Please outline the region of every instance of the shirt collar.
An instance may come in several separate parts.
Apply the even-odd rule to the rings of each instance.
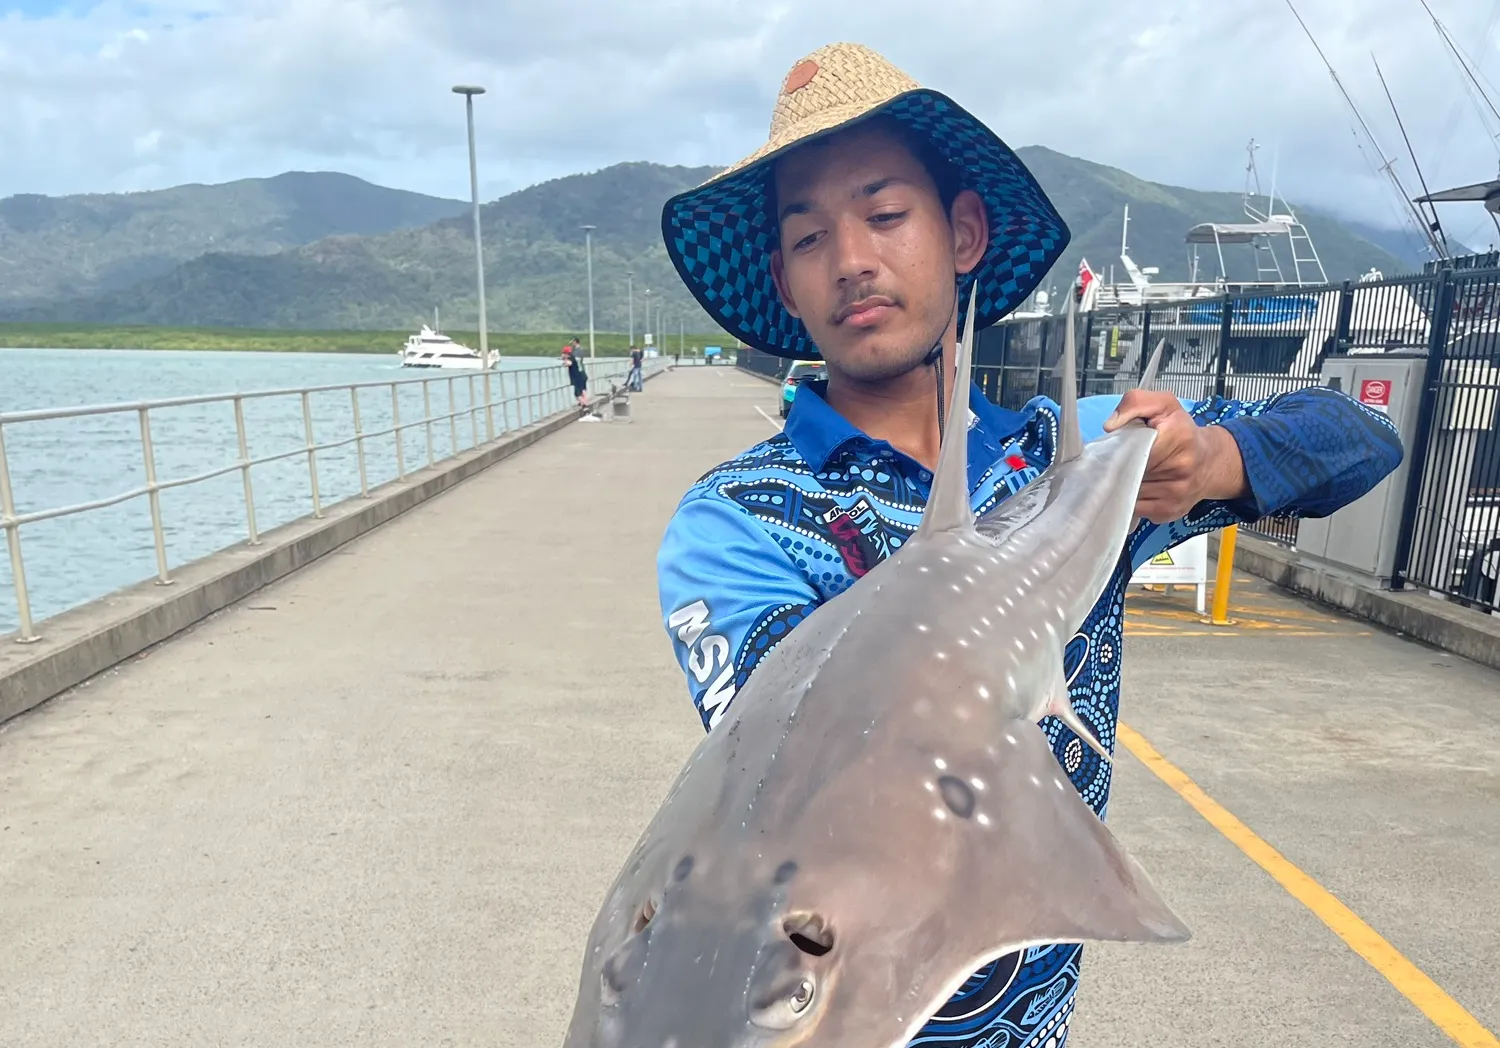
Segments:
[[[826,387],[826,380],[800,382],[783,431],[800,455],[816,472],[824,470],[833,454],[852,442],[861,440],[873,445],[888,446],[885,441],[875,439],[857,428],[827,403],[822,394]],[[1029,416],[997,406],[982,394],[977,385],[970,383],[968,405],[978,421],[978,428],[993,441],[1001,444],[1024,427]]]

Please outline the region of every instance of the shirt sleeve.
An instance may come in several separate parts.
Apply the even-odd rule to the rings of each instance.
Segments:
[[[1343,392],[1320,386],[1313,386],[1249,402],[1214,396],[1195,403],[1178,398],[1199,426],[1220,425],[1233,436],[1243,460],[1249,492],[1243,499],[1200,502],[1180,519],[1158,525],[1143,521],[1131,538],[1132,568],[1137,568],[1159,553],[1197,535],[1275,515],[1325,517],[1367,493],[1399,465],[1404,453],[1399,433],[1387,415],[1369,409]],[[1078,404],[1085,440],[1103,434],[1103,423],[1122,398],[1114,395],[1083,398]]]
[[[657,555],[660,608],[676,659],[686,678],[690,697],[707,730],[716,725],[760,658],[819,605],[820,598],[773,537],[749,514],[710,495],[695,495],[682,502],[669,524]]]

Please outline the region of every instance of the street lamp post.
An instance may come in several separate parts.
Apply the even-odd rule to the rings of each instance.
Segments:
[[[590,341],[590,359],[595,357],[595,336],[592,273],[591,248],[591,232],[598,227],[591,225],[584,225],[580,227],[586,232],[586,245],[588,284],[589,329]]]
[[[629,326],[628,330],[629,344],[634,346],[633,315],[633,271],[627,271],[627,295],[629,310]]]
[[[475,146],[473,106],[473,95],[485,93],[485,87],[459,85],[452,88],[452,92],[466,96],[466,104],[473,224],[476,255],[476,274],[479,310],[479,333],[481,358],[488,369],[488,358],[486,302],[480,218],[479,192],[477,182],[477,163]]]
[[[651,312],[650,297],[651,293],[648,287],[644,292],[645,306],[643,317],[643,322],[646,330],[643,334],[650,332],[652,315]]]
[[[488,349],[486,300],[481,229],[474,128],[473,95],[485,93],[483,86],[455,85],[451,91],[465,96],[471,189],[472,213],[476,260],[476,276],[478,299],[478,319],[480,350],[485,401],[487,406],[491,403],[490,372],[491,363]],[[493,411],[486,407],[486,435],[489,442],[494,440]]]

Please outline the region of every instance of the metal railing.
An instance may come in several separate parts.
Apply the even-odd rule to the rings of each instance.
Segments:
[[[1412,461],[1398,547],[1395,587],[1418,586],[1474,609],[1500,611],[1500,270],[1441,270],[1432,280],[1432,319],[1417,437],[1406,450]]]
[[[735,364],[740,368],[751,372],[778,379],[784,377],[792,361],[746,346],[741,346],[736,351]]]
[[[366,443],[377,438],[392,437],[397,482],[411,473],[402,436],[409,430],[425,429],[426,468],[482,447],[511,432],[578,409],[566,368],[559,363],[537,367],[225,394],[215,394],[80,407],[0,413],[0,528],[5,534],[19,628],[16,640],[26,643],[38,640],[22,550],[22,530],[25,526],[89,513],[144,497],[149,503],[157,585],[171,585],[161,494],[238,472],[242,480],[244,527],[249,546],[261,544],[254,483],[254,468],[305,457],[312,517],[324,518],[325,510],[318,469],[319,454],[353,446],[357,455],[359,498],[371,497]],[[29,423],[134,414],[145,484],[86,501],[18,513],[5,431]],[[152,433],[152,416],[176,408],[218,404],[232,407],[235,456],[229,463],[179,477],[159,478],[157,446]],[[246,403],[299,397],[302,443],[288,450],[252,457],[245,415]],[[340,439],[316,439],[312,399],[317,394],[347,394],[352,434]],[[605,358],[585,362],[591,393],[625,383],[630,361]],[[361,410],[361,392],[389,389],[391,425],[366,430]],[[400,393],[411,387],[421,388],[422,417],[402,422]],[[448,423],[448,454],[436,454],[434,427]],[[433,413],[433,389],[446,387],[447,412]],[[645,360],[644,376],[661,371],[668,362],[659,358]],[[467,386],[467,405],[460,405],[456,389]],[[468,442],[460,443],[460,429],[467,429]]]
[[[1459,267],[1402,277],[1205,298],[1088,313],[1081,317],[1079,394],[1121,393],[1135,384],[1151,350],[1162,340],[1167,344],[1158,386],[1191,401],[1216,396],[1252,402],[1321,383],[1324,363],[1332,355],[1420,354],[1428,358],[1421,418],[1406,451],[1412,462],[1393,587],[1414,584],[1475,608],[1500,607],[1500,420],[1500,270]],[[1003,322],[976,337],[976,379],[990,399],[1016,409],[1039,393],[1057,397],[1053,368],[1061,355],[1064,319],[1048,317]],[[1300,523],[1293,517],[1268,517],[1240,529],[1294,548]]]

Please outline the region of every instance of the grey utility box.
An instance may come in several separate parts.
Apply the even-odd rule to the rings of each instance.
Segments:
[[[1394,571],[1396,547],[1408,475],[1411,467],[1409,450],[1415,438],[1427,356],[1415,354],[1357,354],[1326,357],[1323,368],[1323,385],[1340,390],[1374,410],[1387,414],[1397,427],[1406,453],[1398,467],[1365,495],[1326,518],[1304,519],[1299,523],[1296,542],[1298,552],[1364,576],[1366,581],[1387,589]]]

